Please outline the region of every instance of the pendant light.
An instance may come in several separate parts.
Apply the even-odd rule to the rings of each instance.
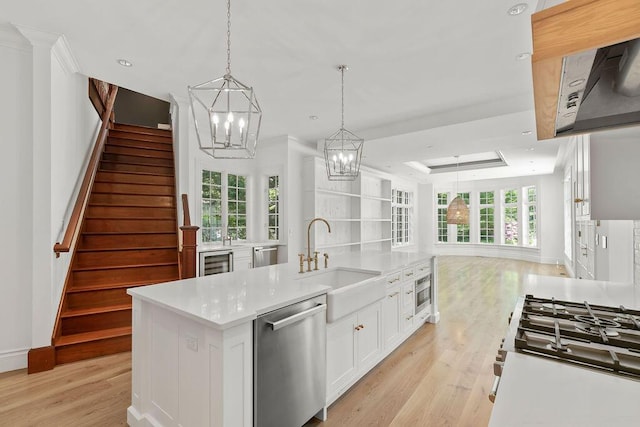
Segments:
[[[459,160],[459,156],[455,156],[456,160],[456,196],[451,202],[448,207],[447,212],[447,224],[468,225],[469,223],[469,209],[465,202],[463,198],[458,195],[458,191],[459,181],[458,176]]]
[[[328,179],[331,181],[353,181],[358,177],[360,168],[362,150],[364,139],[360,138],[344,128],[344,72],[348,70],[347,65],[341,65],[337,67],[341,74],[341,109],[342,113],[341,118],[341,127],[336,133],[325,139],[324,154]]]
[[[229,159],[248,158],[254,158],[260,128],[262,112],[255,95],[252,87],[244,84],[232,77],[230,67],[231,25],[230,0],[227,0],[227,64],[225,73],[222,77],[188,88],[193,117],[200,149],[212,157]]]

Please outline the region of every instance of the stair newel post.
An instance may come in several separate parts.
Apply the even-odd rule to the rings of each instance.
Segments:
[[[187,194],[182,194],[182,200],[184,219],[183,221],[184,225],[180,227],[182,234],[182,248],[180,260],[181,264],[181,279],[191,278],[196,277],[196,269],[197,245],[196,234],[199,229],[198,226],[191,225],[189,208]]]

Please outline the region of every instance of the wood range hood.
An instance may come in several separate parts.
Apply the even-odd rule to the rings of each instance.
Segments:
[[[630,92],[623,95],[620,80],[624,77],[635,84],[640,67],[629,69],[629,60],[635,50],[636,58],[640,61],[640,38],[640,0],[571,0],[531,15],[533,44],[532,67],[537,135],[537,140],[542,140],[622,126],[640,125],[640,109],[630,105],[626,111],[613,111],[627,104],[640,104],[640,96],[630,96]],[[576,65],[588,70],[584,77],[576,73]],[[610,99],[602,102],[599,95],[608,91]],[[604,111],[603,117],[596,117],[596,110]]]

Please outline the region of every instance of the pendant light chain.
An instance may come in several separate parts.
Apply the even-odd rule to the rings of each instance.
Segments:
[[[340,65],[341,73],[341,109],[342,113],[341,120],[341,129],[344,129],[344,75],[345,67],[343,64],[341,67]]]
[[[231,23],[230,4],[230,0],[227,0],[227,60],[226,75],[230,75],[230,65],[231,59],[230,61],[231,33]]]

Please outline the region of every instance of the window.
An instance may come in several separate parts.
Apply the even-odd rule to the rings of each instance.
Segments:
[[[392,192],[392,246],[401,246],[410,244],[412,241],[412,224],[413,202],[413,193],[405,191],[393,189]]]
[[[438,242],[448,242],[447,206],[448,207],[448,193],[437,193],[437,230]]]
[[[227,208],[227,234],[233,239],[247,239],[246,212],[246,177],[232,174],[227,174],[227,191],[228,197]]]
[[[267,196],[268,204],[268,240],[278,240],[279,238],[280,223],[279,202],[279,176],[269,176],[268,181],[268,192]]]
[[[201,201],[202,201],[201,216],[202,224],[201,233],[202,243],[222,241],[223,237],[227,235],[234,239],[247,239],[246,210],[246,178],[242,176],[213,171],[203,170],[202,175]]]
[[[484,192],[479,192],[479,243],[494,243],[494,191],[488,191]]]
[[[525,222],[526,230],[525,235],[527,236],[527,240],[523,244],[527,246],[537,246],[537,195],[535,186],[534,186],[524,188],[525,199],[524,206],[528,216],[526,223]]]
[[[222,173],[204,170],[202,172],[202,210],[201,214],[202,224],[202,242],[208,242],[221,241],[223,225],[222,220]]]
[[[518,191],[515,189],[504,191],[504,234],[503,236],[505,244],[516,245],[518,244]]]
[[[457,243],[466,243],[470,242],[470,228],[469,224],[457,224],[456,227]],[[457,196],[462,198],[467,206],[470,206],[470,193],[458,193]]]

